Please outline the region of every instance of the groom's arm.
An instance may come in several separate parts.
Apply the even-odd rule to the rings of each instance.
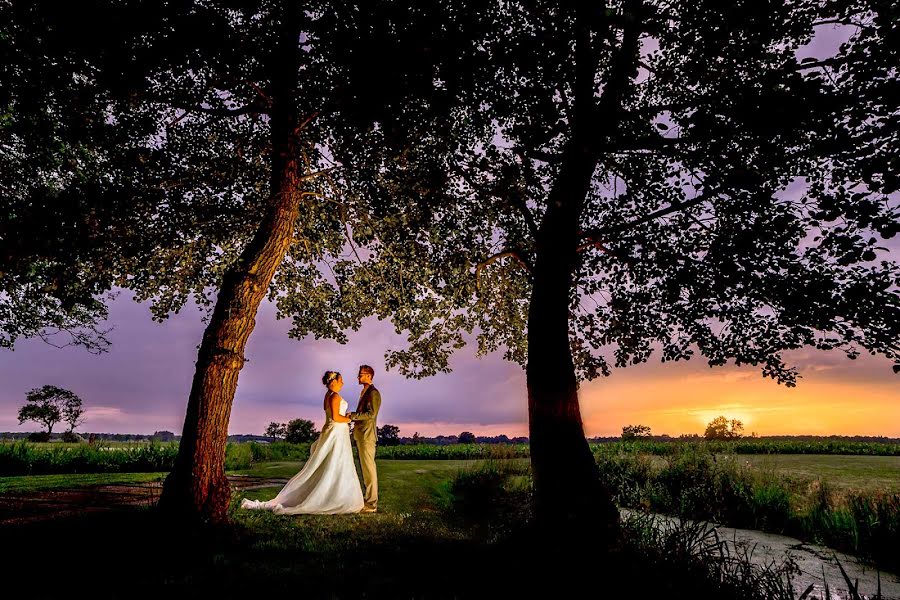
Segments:
[[[381,400],[380,392],[377,390],[373,390],[370,395],[370,400],[365,411],[351,413],[351,419],[358,421],[371,420],[375,419],[380,408]]]

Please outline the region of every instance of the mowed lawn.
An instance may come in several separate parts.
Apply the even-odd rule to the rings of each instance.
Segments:
[[[382,512],[407,513],[435,510],[447,495],[449,483],[459,471],[483,462],[472,460],[376,460],[379,477],[379,508]],[[24,493],[95,486],[132,484],[163,480],[168,473],[102,473],[98,474],[70,474],[0,477],[0,493]],[[229,475],[245,475],[255,477],[289,479],[301,469],[304,463],[300,461],[260,462],[249,469],[229,471]],[[237,492],[237,496],[265,500],[275,496],[283,484],[275,484],[271,486]],[[357,461],[357,473],[361,472]]]
[[[418,511],[432,512],[447,494],[449,483],[459,471],[476,465],[484,461],[448,460],[376,460],[378,474],[379,500],[379,510],[383,512],[396,513],[410,513]],[[260,463],[250,469],[235,471],[232,474],[277,478],[290,478],[302,468],[303,462],[278,462]],[[268,487],[241,491],[240,496],[252,499],[265,500],[273,498],[282,487],[279,485]],[[357,460],[357,474],[361,473]]]

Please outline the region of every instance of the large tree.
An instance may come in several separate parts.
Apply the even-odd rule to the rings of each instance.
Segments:
[[[0,278],[11,294],[0,296],[3,303],[32,291],[29,302],[45,301],[54,312],[29,319],[30,329],[7,319],[13,312],[0,309],[8,335],[33,335],[56,318],[69,328],[82,324],[89,328],[82,339],[102,341],[91,328],[103,314],[102,293],[115,288],[133,289],[137,301],[150,299],[154,318],[162,320],[193,298],[204,308],[207,325],[200,346],[175,468],[165,482],[160,505],[175,513],[212,522],[224,521],[231,492],[224,474],[224,453],[231,407],[258,306],[266,295],[279,304],[279,315],[298,313],[295,330],[345,341],[344,329],[360,324],[361,312],[347,307],[335,313],[340,280],[346,277],[354,211],[348,199],[341,199],[329,177],[336,168],[327,149],[338,121],[372,122],[354,114],[371,110],[345,91],[347,75],[328,56],[340,42],[331,38],[341,11],[358,11],[356,5],[285,1],[152,3],[99,0],[63,8],[54,2],[0,3],[5,57],[3,109],[4,161],[16,168],[3,174],[3,195],[13,209],[0,216],[4,257]]]
[[[402,120],[385,118],[369,135],[370,144],[337,145],[334,152],[345,162],[368,166],[367,151],[400,141],[406,161],[380,165],[348,182],[373,208],[354,233],[371,251],[342,300],[365,303],[408,336],[409,348],[388,353],[388,363],[415,378],[449,370],[449,355],[475,337],[481,355],[498,349],[526,368],[532,464],[538,512],[545,522],[586,516],[614,527],[618,515],[603,487],[584,435],[577,392],[580,379],[591,379],[660,353],[663,361],[686,360],[699,353],[711,364],[760,365],[763,374],[791,387],[798,376],[782,353],[808,345],[857,357],[861,349],[889,357],[900,371],[898,267],[879,243],[898,231],[896,148],[898,136],[896,5],[879,2],[741,2],[626,0],[619,2],[563,3],[526,0],[500,3],[458,3],[425,51],[436,57],[429,71],[435,91],[424,98],[407,97]],[[821,27],[841,23],[850,39],[825,60],[799,60],[798,51]],[[376,65],[392,59],[392,47],[370,44],[372,51],[347,55],[359,71],[377,72]],[[393,89],[389,80],[366,98]],[[434,52],[449,44],[457,53]]]

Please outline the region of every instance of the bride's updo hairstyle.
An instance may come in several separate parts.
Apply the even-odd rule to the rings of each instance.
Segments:
[[[332,382],[341,377],[340,373],[335,371],[326,371],[322,378],[323,384],[327,387]]]

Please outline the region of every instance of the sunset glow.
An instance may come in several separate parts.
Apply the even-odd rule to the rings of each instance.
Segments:
[[[676,435],[684,433],[703,433],[707,423],[719,415],[742,420],[745,434],[774,435],[806,434],[815,435],[865,435],[900,436],[900,385],[892,381],[889,361],[876,359],[860,360],[854,363],[845,359],[846,365],[838,363],[826,369],[807,369],[796,387],[789,388],[764,378],[753,368],[726,367],[711,369],[701,363],[668,370],[646,365],[631,368],[604,381],[597,381],[585,386],[581,403],[588,435],[617,435],[625,424],[639,423],[650,426],[654,433]],[[864,371],[854,375],[854,368]]]

